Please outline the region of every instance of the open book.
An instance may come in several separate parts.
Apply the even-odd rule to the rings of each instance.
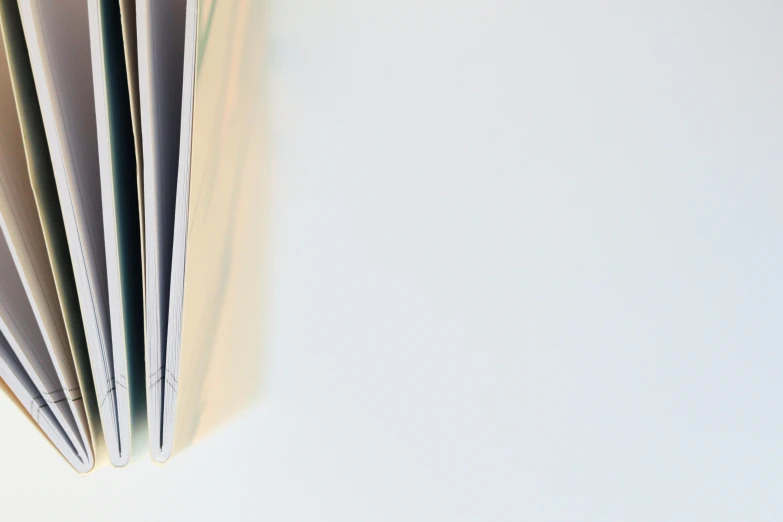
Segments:
[[[170,457],[175,441],[175,424],[184,391],[200,386],[198,382],[183,382],[182,368],[189,364],[188,346],[198,347],[213,313],[215,293],[201,289],[226,276],[225,252],[235,247],[227,240],[239,224],[228,218],[253,172],[242,162],[258,118],[252,104],[258,77],[257,40],[247,22],[257,14],[256,0],[0,0],[0,280],[0,378],[53,444],[78,472],[90,471],[104,448],[112,465],[121,466],[144,450],[161,463]]]

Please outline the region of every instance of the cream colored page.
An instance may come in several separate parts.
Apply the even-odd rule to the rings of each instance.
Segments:
[[[257,397],[260,367],[261,239],[263,234],[264,132],[263,48],[265,28],[262,16],[263,2],[251,0],[203,1],[199,2],[193,126],[188,203],[180,356],[169,369],[177,376],[170,389],[178,390],[170,414],[175,417],[173,435],[174,451],[179,451],[235,415]]]

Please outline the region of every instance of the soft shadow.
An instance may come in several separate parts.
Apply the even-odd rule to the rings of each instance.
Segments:
[[[261,391],[262,373],[263,274],[268,174],[266,128],[266,86],[263,79],[265,36],[266,2],[251,0],[224,1],[206,0],[201,3],[200,10],[190,194],[181,356],[174,444],[175,455],[186,449],[203,437],[226,424],[258,400]]]

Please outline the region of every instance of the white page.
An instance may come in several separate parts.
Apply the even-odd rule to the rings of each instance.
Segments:
[[[137,5],[138,57],[144,164],[144,202],[146,273],[146,321],[147,403],[150,449],[154,456],[160,449],[163,437],[162,406],[165,396],[166,335],[168,327],[169,297],[181,121],[183,51],[184,53],[186,0],[174,0],[163,2],[152,0],[140,0]]]
[[[37,424],[71,465],[79,472],[85,473],[91,470],[93,466],[92,461],[81,458],[78,451],[70,441],[52,412],[50,407],[27,374],[5,338],[0,334],[0,377]]]
[[[10,293],[4,296],[9,310],[6,319],[16,323],[16,327],[27,332],[23,339],[14,340],[25,353],[23,358],[35,366],[39,360],[49,359],[40,364],[36,376],[42,385],[45,380],[58,386],[42,388],[50,395],[52,402],[59,401],[53,413],[65,422],[64,426],[69,437],[76,439],[84,452],[85,464],[93,461],[87,417],[52,270],[28,170],[20,118],[17,109],[10,63],[6,51],[6,41],[15,46],[14,37],[20,35],[21,27],[9,27],[14,22],[19,23],[18,12],[11,13],[3,6],[2,19],[3,37],[0,41],[0,114],[7,116],[0,120],[0,228],[4,240],[3,261],[12,260],[12,266],[3,265],[4,286]],[[18,317],[29,320],[28,311],[34,317],[37,336],[31,325],[18,323]],[[19,298],[17,294],[16,276],[26,296]]]
[[[0,332],[5,338],[27,374],[37,389],[42,401],[49,405],[53,414],[84,462],[91,462],[91,457],[79,432],[76,420],[69,405],[70,402],[83,401],[78,389],[66,389],[60,380],[44,341],[17,271],[10,251],[4,238],[0,238],[0,276]]]
[[[187,231],[190,185],[191,153],[191,144],[193,125],[193,105],[194,99],[198,11],[198,0],[188,0],[185,41],[183,85],[180,143],[180,152],[175,213],[175,227],[171,276],[172,280],[169,307],[169,322],[167,335],[166,376],[170,383],[165,387],[163,418],[163,435],[160,452],[154,455],[157,461],[165,461],[170,457],[173,449],[173,431],[176,413],[180,359],[181,331],[184,290],[184,277]]]
[[[54,2],[39,0],[20,0],[22,19],[53,166],[74,271],[106,443],[112,462],[121,459],[115,387],[125,385],[115,381],[108,304],[108,296],[94,102],[89,42],[89,28],[87,4],[82,0],[61,0]]]
[[[100,165],[101,188],[113,354],[115,378],[118,384],[116,391],[121,454],[113,464],[120,466],[128,463],[133,452],[131,412],[144,410],[144,355],[141,248],[135,142],[125,57],[121,16],[119,3],[105,0],[89,0],[90,38]]]

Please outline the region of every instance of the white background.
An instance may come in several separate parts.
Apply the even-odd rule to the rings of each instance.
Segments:
[[[0,399],[0,517],[4,520],[57,520],[459,521],[655,521],[780,520],[783,516],[783,459],[781,315],[783,248],[780,231],[783,188],[783,9],[778,2],[620,1],[436,0],[356,1],[272,0],[269,6],[270,239],[263,398],[252,410],[162,468],[144,463],[78,478],[5,398]]]

